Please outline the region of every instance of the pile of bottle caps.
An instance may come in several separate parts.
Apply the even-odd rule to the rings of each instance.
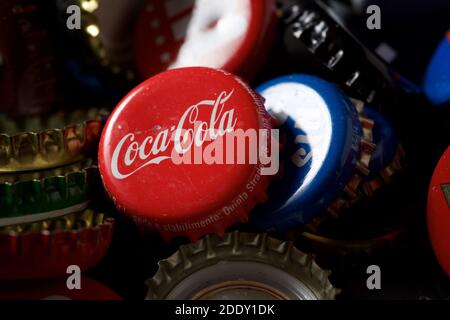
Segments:
[[[0,261],[0,299],[36,299],[62,297],[73,299],[272,299],[447,298],[450,294],[450,141],[450,33],[449,4],[437,0],[414,4],[406,14],[401,13],[406,1],[280,0],[5,0],[0,5]],[[426,29],[417,19],[434,21]]]

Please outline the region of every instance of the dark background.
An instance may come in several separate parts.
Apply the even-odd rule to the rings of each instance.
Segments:
[[[407,156],[405,168],[392,185],[388,186],[372,199],[359,204],[345,215],[351,216],[357,212],[364,212],[367,218],[356,225],[347,222],[348,237],[356,236],[362,224],[366,230],[378,229],[383,222],[401,224],[405,231],[401,239],[387,248],[368,257],[334,258],[318,255],[321,266],[333,269],[332,282],[343,291],[339,299],[450,299],[450,281],[438,265],[430,244],[426,224],[426,204],[428,187],[435,165],[450,142],[449,136],[450,125],[449,108],[436,108],[431,106],[423,96],[409,96],[399,93],[389,104],[384,113],[393,123],[405,149]],[[350,1],[329,1],[330,5],[339,7],[336,12],[349,29],[372,50],[384,41],[397,50],[398,56],[390,66],[420,86],[426,66],[434,50],[450,25],[450,1],[426,0],[385,0],[361,1],[364,9],[370,4],[380,5],[382,14],[382,29],[370,31],[366,27],[366,13],[349,7]],[[140,235],[132,222],[117,213],[105,195],[100,190],[96,205],[104,211],[113,212],[117,220],[114,238],[107,257],[95,268],[85,274],[100,281],[126,299],[143,299],[146,293],[145,280],[153,276],[157,269],[157,261],[171,255],[186,239],[179,239],[168,244],[155,234]],[[79,83],[67,69],[67,51],[74,52],[81,57],[86,53],[76,43],[62,42],[63,32],[57,19],[58,14],[52,2],[40,0],[39,4],[42,8],[42,19],[53,40],[58,76],[58,103],[66,108],[96,105],[112,106],[135,84],[131,82],[112,91],[105,90],[89,91]],[[283,36],[279,36],[267,63],[260,71],[252,83],[254,87],[271,78],[288,73],[304,72],[306,68],[297,59],[287,56],[283,42]],[[382,273],[382,290],[369,291],[366,286],[366,267],[372,264],[380,265]],[[102,70],[89,67],[87,71],[101,74]],[[248,229],[248,226],[236,226],[230,229]],[[279,35],[283,26],[279,25]]]
[[[411,97],[401,95],[392,102],[386,114],[393,123],[407,153],[407,163],[403,172],[392,185],[371,200],[357,206],[353,212],[364,212],[368,218],[362,224],[372,226],[384,220],[390,221],[399,215],[405,232],[401,239],[390,247],[369,257],[361,258],[331,258],[318,256],[322,266],[334,270],[332,278],[334,284],[343,290],[340,299],[450,299],[450,281],[437,263],[429,241],[426,224],[426,204],[428,187],[434,167],[450,142],[448,110],[433,108],[423,96]],[[450,1],[429,1],[385,0],[381,1],[363,1],[364,8],[371,4],[379,4],[382,14],[382,30],[367,30],[365,12],[356,11],[340,15],[348,28],[357,35],[365,45],[374,50],[380,42],[386,42],[397,51],[398,55],[391,66],[419,85],[431,56],[450,24]],[[188,242],[180,240],[175,243],[161,246],[159,236],[149,235],[143,239],[135,233],[130,233],[131,225],[118,223],[117,233],[111,249],[111,254],[90,274],[113,288],[125,298],[142,298],[146,291],[142,281],[152,276],[156,270],[156,260],[167,257],[176,250],[178,243]],[[281,36],[278,40],[267,63],[254,82],[254,86],[274,77],[288,73],[305,71],[305,67],[295,59],[287,60]],[[366,286],[366,267],[372,264],[380,265],[382,274],[382,290],[368,290]],[[358,230],[356,224],[353,230],[349,227],[349,238]]]

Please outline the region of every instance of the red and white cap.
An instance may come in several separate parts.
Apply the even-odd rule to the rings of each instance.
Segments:
[[[164,72],[144,82],[133,90],[120,102],[111,115],[102,134],[99,150],[99,166],[104,185],[117,207],[133,218],[138,225],[145,226],[158,231],[167,239],[177,236],[186,236],[194,240],[208,233],[222,233],[235,222],[247,220],[249,211],[258,203],[264,201],[270,176],[261,174],[267,163],[261,160],[261,150],[265,154],[271,145],[270,118],[265,110],[262,99],[239,78],[224,71],[200,67],[176,69]],[[260,140],[255,144],[238,145],[239,136],[233,145],[228,138],[234,138],[240,133],[255,134]]]
[[[201,66],[223,69],[247,78],[251,77],[259,68],[263,64],[275,37],[276,27],[276,8],[274,0],[156,0],[148,1],[138,18],[135,29],[134,40],[135,61],[141,75],[146,78],[163,70],[180,67]]]
[[[441,265],[450,278],[450,147],[448,147],[439,162],[434,172],[429,189],[427,206],[428,226],[431,241],[436,255]]]

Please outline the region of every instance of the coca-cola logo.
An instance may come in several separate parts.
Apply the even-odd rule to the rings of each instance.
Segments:
[[[114,150],[111,162],[111,169],[113,176],[117,179],[124,179],[132,175],[147,166],[154,164],[158,164],[165,160],[172,159],[171,153],[185,154],[194,144],[197,148],[201,146],[207,141],[211,141],[223,136],[233,131],[236,125],[235,112],[234,108],[229,108],[225,111],[225,104],[232,98],[233,90],[228,93],[224,91],[220,93],[215,100],[204,100],[187,108],[179,120],[178,124],[163,130],[158,130],[157,135],[147,135],[141,141],[137,141],[137,133],[128,133],[119,141]],[[200,121],[199,116],[201,108],[211,108],[210,117],[208,121]],[[128,171],[127,168],[134,168]]]

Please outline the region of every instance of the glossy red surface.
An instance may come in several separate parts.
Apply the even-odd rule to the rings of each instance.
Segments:
[[[164,237],[185,236],[195,239],[206,233],[221,233],[234,222],[246,220],[248,212],[265,197],[265,191],[269,178],[258,173],[260,163],[246,161],[242,165],[233,159],[232,163],[227,163],[225,157],[228,150],[223,143],[218,148],[223,154],[224,163],[209,163],[204,156],[212,144],[223,140],[238,129],[270,129],[270,121],[259,96],[238,78],[222,71],[206,68],[183,68],[164,72],[144,82],[129,93],[117,106],[110,117],[102,134],[99,151],[99,167],[105,187],[118,208],[134,218],[137,223],[159,231]],[[211,140],[197,145],[191,143],[183,144],[182,135],[177,136],[177,127],[196,136],[200,131],[209,132],[223,128],[222,139],[206,134]],[[189,157],[190,163],[177,163],[176,158],[180,155]],[[233,151],[236,158],[238,151],[247,151],[236,143]],[[249,152],[259,151],[248,148]],[[187,151],[180,153],[181,148]]]
[[[450,146],[440,160],[433,175],[429,189],[427,209],[428,219],[428,228],[432,244],[436,255],[441,265],[450,278]]]
[[[135,60],[141,75],[145,78],[172,67],[203,66],[207,67],[220,68],[247,78],[253,75],[264,61],[274,40],[276,27],[275,0],[230,0],[217,3],[202,0],[192,1],[187,0],[179,1],[159,1],[147,1],[146,7],[142,10],[135,27],[134,42]]]
[[[0,256],[3,260],[0,264],[0,282],[8,282],[32,279],[39,279],[61,277],[65,277],[68,265],[78,265],[82,271],[88,270],[98,264],[106,254],[112,239],[113,233],[114,220],[109,218],[106,222],[98,226],[66,231],[51,231],[16,233],[0,233]]]

